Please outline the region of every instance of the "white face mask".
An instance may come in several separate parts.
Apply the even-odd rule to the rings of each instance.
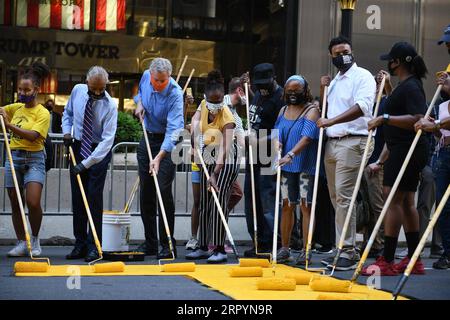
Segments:
[[[241,96],[240,95],[241,105],[246,105],[247,103],[247,99],[245,95]]]
[[[211,103],[207,101],[206,102],[206,106],[209,111],[211,114],[216,115],[223,107],[223,101],[219,103]]]

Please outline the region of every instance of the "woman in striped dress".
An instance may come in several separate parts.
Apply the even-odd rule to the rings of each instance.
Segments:
[[[275,126],[278,131],[278,140],[282,147],[282,158],[278,161],[282,171],[281,194],[283,201],[281,224],[280,223],[282,245],[277,254],[277,261],[284,262],[292,260],[289,247],[289,243],[294,221],[295,207],[300,204],[302,216],[303,245],[305,249],[307,239],[313,188],[319,131],[316,122],[320,115],[319,111],[315,105],[311,103],[313,99],[309,90],[307,81],[302,76],[296,75],[289,78],[285,84],[284,97],[286,104],[281,110]],[[303,249],[296,261],[296,265],[305,265],[306,259]]]
[[[228,219],[229,210],[228,205],[232,186],[237,178],[239,170],[238,155],[238,149],[234,137],[235,121],[233,115],[224,101],[224,84],[222,76],[219,71],[215,70],[208,74],[205,91],[205,99],[201,103],[200,121],[199,125],[200,139],[194,137],[193,141],[200,140],[200,148],[211,179],[207,180],[202,166],[201,169],[199,220],[199,248],[186,255],[186,259],[201,259],[208,258],[207,263],[218,263],[227,261],[227,255],[224,248],[226,233],[216,203],[209,189],[214,189],[217,193],[225,218]],[[212,254],[208,254],[208,244],[212,244],[214,248]],[[197,159],[195,163],[201,163]]]

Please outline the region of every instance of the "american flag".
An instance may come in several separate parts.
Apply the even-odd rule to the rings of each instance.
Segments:
[[[78,30],[89,30],[91,14],[91,0],[17,0],[16,17],[16,25],[26,27]],[[125,13],[125,6],[126,0],[97,0],[96,9],[96,29],[100,31],[114,31],[124,29],[126,20]],[[0,24],[8,25],[11,24],[10,18],[11,6],[12,0],[0,0]]]

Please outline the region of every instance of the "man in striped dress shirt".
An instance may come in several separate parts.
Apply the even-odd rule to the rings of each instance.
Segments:
[[[101,242],[102,230],[103,192],[108,166],[112,156],[111,152],[117,127],[117,105],[106,91],[106,85],[108,81],[108,73],[101,66],[94,66],[87,72],[87,84],[79,84],[74,87],[63,113],[62,126],[64,137],[64,143],[66,147],[72,146],[76,159],[77,165],[71,168],[71,180],[73,215],[73,228],[76,241],[75,246],[71,253],[65,257],[69,259],[76,259],[85,258],[86,263],[98,258],[91,229],[88,231],[88,219],[76,177],[79,173],[81,177],[98,237]]]

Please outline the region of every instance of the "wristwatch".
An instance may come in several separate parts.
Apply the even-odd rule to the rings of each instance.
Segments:
[[[442,120],[438,119],[434,121],[435,127],[434,126],[435,131],[437,131],[441,129],[441,124],[440,126],[441,121]]]
[[[387,124],[388,120],[389,120],[390,116],[389,114],[383,114],[383,123],[386,124]]]
[[[295,156],[295,154],[291,151],[290,150],[287,154],[292,160]]]

